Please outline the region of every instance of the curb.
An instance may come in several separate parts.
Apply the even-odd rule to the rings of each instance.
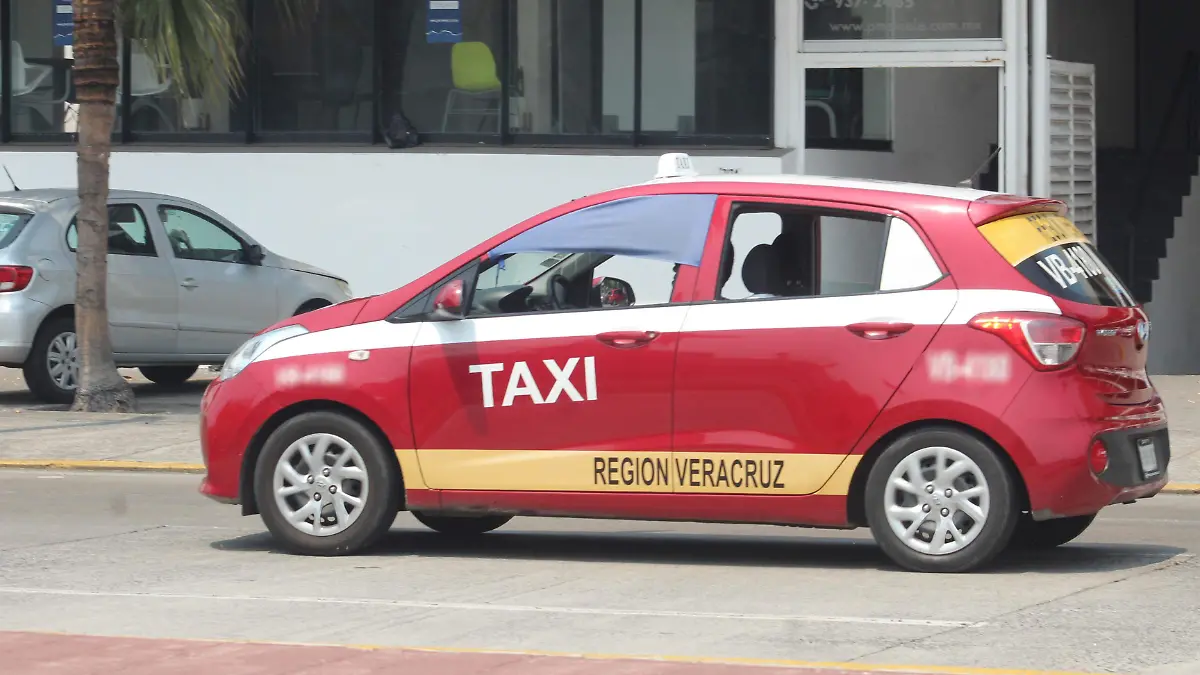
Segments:
[[[178,462],[129,461],[115,460],[62,460],[0,459],[0,469],[23,469],[136,472],[180,473],[185,474],[201,474],[205,472],[205,465]]]
[[[80,460],[0,459],[0,469],[26,469],[88,471],[143,472],[202,474],[206,471],[204,464],[177,462],[134,461],[120,460]],[[1200,483],[1168,483],[1159,494],[1179,494],[1200,495]]]

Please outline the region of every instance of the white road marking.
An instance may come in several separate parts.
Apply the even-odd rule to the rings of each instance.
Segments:
[[[764,614],[601,608],[512,605],[361,598],[285,597],[245,595],[222,595],[89,591],[40,588],[0,587],[0,594],[36,596],[119,598],[158,600],[198,600],[222,602],[261,602],[306,604],[392,607],[410,609],[417,609],[582,615],[696,619],[883,625],[949,628],[977,628],[985,626],[987,622],[954,621],[874,617],[829,616],[789,614]]]

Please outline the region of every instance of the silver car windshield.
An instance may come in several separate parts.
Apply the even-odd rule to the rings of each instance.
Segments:
[[[0,212],[0,249],[4,248],[14,241],[28,221],[32,218],[31,214],[26,213],[4,212]]]

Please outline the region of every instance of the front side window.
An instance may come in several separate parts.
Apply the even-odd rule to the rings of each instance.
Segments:
[[[716,195],[657,195],[622,199],[574,211],[527,230],[493,249],[477,272],[469,314],[477,316],[545,311],[558,311],[656,305],[671,303],[678,271],[681,266],[699,267]]]
[[[244,262],[245,257],[244,244],[226,229],[212,220],[193,211],[169,206],[160,206],[158,211],[176,258],[194,260],[234,263]]]
[[[876,292],[880,290],[887,230],[886,220],[880,215],[818,211],[781,205],[741,204],[734,208],[732,228],[726,246],[718,279],[717,298],[724,300],[748,300],[793,297],[840,296]]]
[[[108,248],[109,254],[152,257],[157,256],[157,251],[147,225],[143,212],[136,205],[109,205],[109,225]],[[77,250],[78,242],[77,217],[72,219],[68,228],[66,237],[68,246],[72,252]]]

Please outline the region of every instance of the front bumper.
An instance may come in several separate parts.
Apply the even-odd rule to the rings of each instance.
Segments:
[[[202,457],[207,470],[199,489],[200,493],[219,502],[229,504],[243,504],[242,481],[243,460],[258,428],[250,418],[260,395],[264,390],[253,382],[253,373],[243,371],[236,379],[225,381],[214,379],[206,389],[201,402],[199,429]]]
[[[28,297],[23,293],[0,293],[0,366],[21,366],[27,359],[39,327],[52,308]]]

